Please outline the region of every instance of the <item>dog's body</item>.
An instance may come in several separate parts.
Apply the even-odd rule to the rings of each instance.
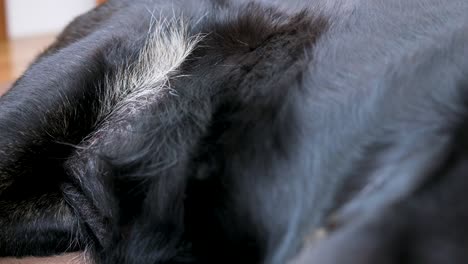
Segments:
[[[463,204],[468,183],[468,147],[464,129],[468,127],[468,4],[465,0],[327,1],[210,1],[114,0],[76,19],[0,101],[0,256],[48,255],[91,248],[96,263],[300,263],[466,263],[468,259],[468,231],[464,226],[468,218],[468,205]],[[314,231],[326,225],[331,233],[325,241],[307,243]]]

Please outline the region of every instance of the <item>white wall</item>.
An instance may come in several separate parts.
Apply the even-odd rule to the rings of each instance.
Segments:
[[[6,0],[6,6],[9,36],[13,38],[29,36],[48,33],[54,33],[58,32],[70,22],[75,17],[80,14],[89,10],[95,6],[96,0]]]

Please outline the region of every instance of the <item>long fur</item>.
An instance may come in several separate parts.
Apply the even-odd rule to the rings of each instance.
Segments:
[[[352,264],[383,263],[464,263],[468,261],[467,238],[468,206],[464,204],[468,160],[466,147],[468,68],[468,3],[464,0],[331,1],[221,0],[137,0],[112,0],[73,21],[0,101],[0,256],[43,256],[85,250],[93,263],[289,263]]]

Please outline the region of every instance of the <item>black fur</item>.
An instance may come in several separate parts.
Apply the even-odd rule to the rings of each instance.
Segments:
[[[468,159],[466,139],[468,87],[468,4],[465,0],[329,1],[267,1],[113,0],[78,18],[68,26],[53,45],[41,55],[0,101],[0,256],[41,256],[90,249],[96,263],[317,263],[466,263],[468,259],[468,234],[464,225],[468,219],[468,205],[464,205]],[[176,17],[189,25],[188,35],[201,37],[194,49],[169,80],[170,87],[154,100],[146,102],[137,114],[128,114],[130,108],[103,120],[101,112],[113,82],[122,70],[131,71],[148,41],[148,31],[157,23],[167,23],[166,34],[178,23],[167,22]],[[330,236],[319,242],[312,234],[324,226]]]

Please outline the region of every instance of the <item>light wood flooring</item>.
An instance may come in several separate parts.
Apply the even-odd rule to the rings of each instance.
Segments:
[[[51,34],[45,35],[23,38],[20,38],[7,41],[0,41],[0,95],[2,94],[10,87],[11,83],[19,77],[38,54],[46,48],[55,38],[55,34]]]

